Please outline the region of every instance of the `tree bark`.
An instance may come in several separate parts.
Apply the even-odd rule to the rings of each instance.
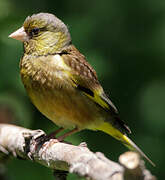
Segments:
[[[18,158],[26,159],[37,162],[51,169],[64,171],[68,171],[71,173],[75,173],[80,176],[86,177],[87,179],[100,180],[149,180],[154,180],[156,179],[149,171],[145,169],[144,162],[137,153],[133,152],[128,152],[121,155],[119,159],[120,163],[114,162],[108,159],[100,152],[94,153],[87,148],[86,143],[81,143],[78,147],[64,142],[60,142],[56,139],[52,139],[45,141],[41,143],[41,140],[44,139],[45,133],[41,130],[31,130],[17,126],[13,125],[5,124],[0,124],[0,163],[4,162],[5,157],[11,155]]]

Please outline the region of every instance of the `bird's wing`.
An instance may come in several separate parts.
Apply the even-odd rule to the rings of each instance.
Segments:
[[[112,114],[117,114],[118,112],[116,108],[113,104],[108,98],[105,94],[98,80],[96,73],[86,60],[84,56],[73,46],[72,46],[69,52],[67,49],[67,54],[61,54],[64,61],[70,68],[71,66],[72,71],[70,75],[74,84],[75,87],[79,90],[80,90],[86,95],[90,98],[96,103],[106,110],[110,110]]]
[[[84,56],[73,46],[71,46],[69,50],[68,48],[67,51],[63,53],[61,53],[61,55],[66,65],[67,64],[70,68],[71,66],[72,71],[70,75],[72,79],[73,83],[74,86],[97,104],[103,108],[104,110],[109,112],[114,118],[114,124],[115,124],[120,127],[121,130],[125,132],[130,133],[131,132],[128,126],[119,118],[117,109],[111,101],[106,95],[104,92],[102,87],[99,82],[95,71],[89,64],[86,60]]]

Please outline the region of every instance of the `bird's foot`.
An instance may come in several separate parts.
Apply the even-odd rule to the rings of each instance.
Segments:
[[[44,149],[47,149],[47,145],[48,147],[51,142],[51,144],[54,143],[63,142],[66,137],[80,130],[76,127],[77,128],[72,129],[71,131],[67,132],[64,134],[56,138],[56,135],[60,132],[64,130],[64,128],[61,128],[55,131],[48,135],[42,136],[39,137],[35,139],[36,143],[36,150],[39,149],[44,146]]]
[[[57,141],[58,142],[59,142],[57,138],[56,139],[56,135],[60,132],[64,130],[64,128],[59,128],[59,129],[49,134],[44,136],[40,136],[35,139],[36,145],[36,149],[40,148],[42,145],[52,139]]]

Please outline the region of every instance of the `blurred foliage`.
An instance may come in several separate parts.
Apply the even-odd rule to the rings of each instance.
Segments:
[[[151,170],[159,179],[163,179],[164,175],[164,166],[165,156],[163,155],[165,147],[164,135],[165,135],[165,56],[165,1],[157,0],[136,0],[132,1],[128,0],[101,0],[89,1],[65,0],[61,1],[55,0],[0,0],[0,70],[1,74],[0,79],[0,107],[6,107],[13,115],[15,120],[11,120],[18,124],[35,129],[40,128],[50,133],[56,126],[41,115],[29,101],[19,77],[19,60],[23,53],[22,44],[14,40],[8,38],[9,34],[21,26],[26,16],[40,12],[47,12],[54,13],[68,25],[72,36],[73,42],[80,51],[86,56],[88,60],[96,70],[99,78],[105,90],[119,110],[122,118],[128,123],[133,132],[131,137],[156,164],[156,169],[147,164]],[[102,151],[108,157],[114,160],[117,160],[118,155],[127,150],[122,145],[107,135],[101,132],[83,131],[68,138],[68,140],[76,144],[85,140],[93,151]],[[33,179],[48,180],[53,180],[52,171],[35,163],[17,160],[13,160],[8,163],[8,174],[9,180]],[[79,178],[71,174],[68,179],[77,179]]]

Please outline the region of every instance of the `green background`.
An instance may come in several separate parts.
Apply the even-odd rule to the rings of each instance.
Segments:
[[[81,1],[75,0],[34,0],[0,0],[0,122],[6,122],[10,118],[10,122],[34,129],[43,129],[48,133],[52,131],[57,127],[40,114],[31,103],[27,96],[20,79],[19,72],[19,60],[23,53],[22,44],[15,40],[9,39],[8,35],[21,26],[26,16],[41,12],[49,12],[54,14],[65,22],[69,27],[74,45],[85,55],[90,63],[96,70],[100,81],[106,92],[119,110],[121,118],[128,123],[132,131],[132,138],[153,161],[156,165],[155,169],[146,162],[147,167],[161,180],[164,176],[164,158],[165,144],[164,138],[165,132],[165,1],[157,0],[123,0],[85,0]],[[102,132],[94,132],[85,130],[68,138],[69,141],[76,145],[83,141],[87,142],[89,148],[93,151],[100,151],[113,160],[117,161],[119,155],[127,149],[118,142]],[[12,160],[7,163],[7,168],[6,172],[9,180],[30,180],[38,179],[43,180],[48,179],[53,180],[52,171],[35,163],[18,160]],[[68,179],[79,179],[74,175],[70,175]]]

